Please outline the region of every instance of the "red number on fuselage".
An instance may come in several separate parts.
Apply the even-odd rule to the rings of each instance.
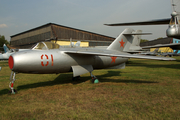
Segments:
[[[48,55],[45,54],[44,56],[42,53],[41,58],[41,60],[43,60],[43,57],[46,56],[47,61],[48,62],[44,65],[43,61],[41,61],[41,64],[42,66],[48,66],[49,62],[48,59],[49,59]],[[52,65],[50,66],[53,66],[53,55],[51,53],[51,57]]]

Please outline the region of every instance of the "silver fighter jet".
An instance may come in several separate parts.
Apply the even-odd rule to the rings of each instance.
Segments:
[[[135,32],[133,29],[125,29],[106,49],[84,48],[76,47],[64,48],[54,43],[48,42],[43,42],[39,43],[31,50],[24,51],[13,54],[9,57],[9,66],[12,71],[11,74],[9,87],[11,88],[11,93],[14,95],[15,91],[13,87],[16,73],[24,73],[43,74],[47,74],[73,72],[73,77],[76,78],[83,74],[87,73],[89,72],[92,78],[92,82],[94,83],[98,83],[99,81],[91,72],[95,69],[121,69],[125,68],[125,64],[128,60],[128,58],[139,58],[143,59],[164,60],[176,60],[173,58],[169,58],[152,56],[134,55],[122,51],[130,50],[129,49],[129,48],[132,43],[135,36],[140,34]]]

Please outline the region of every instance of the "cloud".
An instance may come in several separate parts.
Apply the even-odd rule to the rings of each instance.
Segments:
[[[0,28],[3,28],[8,27],[6,24],[0,24]]]

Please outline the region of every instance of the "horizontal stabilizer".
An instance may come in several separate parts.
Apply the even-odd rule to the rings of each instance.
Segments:
[[[122,34],[125,35],[151,35],[153,33],[131,33],[129,34]]]

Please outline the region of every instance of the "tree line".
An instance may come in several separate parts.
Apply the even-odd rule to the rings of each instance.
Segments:
[[[0,35],[0,52],[3,51],[4,51],[3,46],[5,43],[6,45],[10,43],[6,40],[4,35]]]

